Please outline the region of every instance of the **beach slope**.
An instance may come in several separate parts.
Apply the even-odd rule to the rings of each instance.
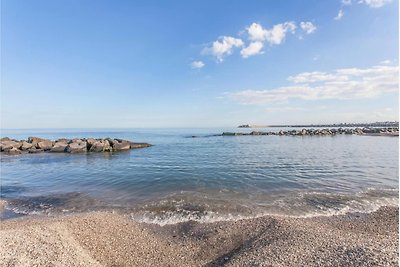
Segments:
[[[398,207],[384,207],[370,214],[352,214],[339,216],[306,218],[291,218],[267,216],[259,218],[235,221],[208,223],[190,222],[163,226],[133,222],[128,215],[106,212],[96,212],[53,218],[27,218],[2,221],[0,232],[0,266],[190,266],[398,266]]]

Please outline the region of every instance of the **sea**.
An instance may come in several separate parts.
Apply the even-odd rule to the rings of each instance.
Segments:
[[[240,128],[206,128],[197,129],[47,129],[1,130],[1,137],[24,139],[33,136],[51,139],[66,138],[120,138],[138,142],[147,142],[154,146],[125,152],[76,154],[50,153],[11,155],[1,154],[1,193],[0,197],[7,202],[6,208],[0,215],[1,220],[25,216],[54,216],[84,212],[99,211],[123,212],[136,221],[164,225],[189,221],[210,222],[258,217],[267,215],[297,217],[331,216],[352,213],[369,213],[384,205],[398,206],[399,196],[399,137],[347,135],[321,136],[215,136],[224,132],[249,132],[253,129]],[[279,131],[283,128],[267,128],[259,131]]]

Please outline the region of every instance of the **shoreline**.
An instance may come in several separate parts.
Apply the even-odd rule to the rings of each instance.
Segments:
[[[265,216],[257,218],[208,223],[188,222],[162,226],[154,224],[139,223],[132,220],[125,214],[100,211],[47,218],[27,217],[2,221],[0,232],[0,260],[5,265],[12,263],[19,267],[25,264],[51,265],[56,264],[75,266],[217,266],[244,266],[245,264],[283,266],[330,266],[335,265],[398,266],[398,207],[385,206],[372,213],[356,213],[326,217],[302,218],[286,218],[274,216]]]

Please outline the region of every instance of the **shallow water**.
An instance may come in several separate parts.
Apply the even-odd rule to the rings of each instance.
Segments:
[[[351,135],[327,136],[211,136],[226,131],[239,131],[248,132],[252,129],[144,129],[124,130],[3,130],[1,135],[19,139],[35,136],[53,139],[83,137],[112,137],[151,143],[153,147],[117,153],[59,154],[46,153],[11,156],[1,155],[1,197],[9,201],[8,209],[18,214],[49,214],[102,209],[116,209],[131,212],[134,219],[148,222],[169,223],[188,220],[208,221],[224,220],[273,214],[295,216],[307,216],[341,214],[351,211],[369,212],[383,205],[397,205],[398,199],[399,168],[398,137],[361,136]]]

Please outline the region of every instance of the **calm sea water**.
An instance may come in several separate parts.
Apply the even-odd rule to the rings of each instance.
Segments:
[[[113,209],[129,212],[135,220],[165,224],[189,220],[207,221],[226,220],[270,214],[297,216],[308,216],[342,214],[348,212],[370,212],[384,205],[397,205],[399,180],[399,137],[355,136],[238,136],[234,137],[210,136],[225,131],[252,131],[248,129],[133,129],[129,130],[3,130],[1,135],[19,139],[35,136],[51,139],[85,137],[111,137],[151,143],[153,147],[117,153],[55,154],[46,153],[11,156],[1,154],[1,195],[9,204],[2,218],[24,214],[54,214],[103,209]]]

